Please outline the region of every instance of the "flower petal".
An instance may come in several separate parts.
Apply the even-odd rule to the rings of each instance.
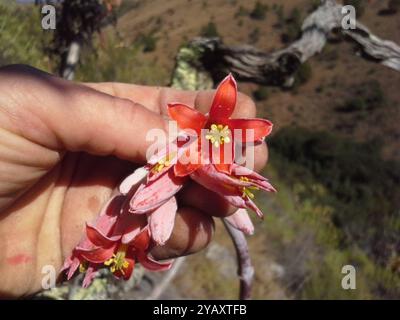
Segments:
[[[259,188],[268,192],[276,192],[276,189],[269,183],[267,179],[259,174],[248,168],[244,166],[236,165],[238,164],[233,164],[232,167],[232,174],[235,176],[245,177],[249,179],[248,183],[243,182],[243,185],[251,185],[259,187]]]
[[[150,170],[147,180],[148,183],[155,180],[167,171],[170,170],[173,165],[177,163],[177,160],[180,154],[184,153],[184,148],[178,148],[177,143],[169,143],[166,147],[162,148],[159,152],[152,156],[148,162],[148,166]],[[160,166],[160,161],[163,161],[163,166],[158,168],[157,169],[157,165]],[[165,164],[167,160],[168,164]]]
[[[149,232],[147,226],[146,228],[142,230],[138,236],[136,237],[132,243],[132,246],[138,250],[140,251],[144,251],[148,249],[150,242],[150,237]]]
[[[260,218],[264,217],[262,213],[252,200],[247,197],[243,197],[240,187],[248,183],[240,181],[241,180],[233,177],[220,172],[213,167],[213,165],[208,165],[202,167],[190,175],[191,179],[195,181],[206,188],[219,194],[227,201],[235,207],[240,208],[249,208],[255,211]]]
[[[156,180],[149,183],[139,188],[135,195],[134,195],[130,201],[130,207],[129,211],[136,214],[143,214],[155,209],[167,201],[179,191],[183,185],[184,178],[174,176],[174,171],[170,170]]]
[[[137,253],[137,257],[138,261],[142,264],[143,267],[151,271],[163,271],[168,270],[172,266],[172,262],[170,261],[162,263],[156,261],[149,257],[148,254],[142,251],[138,251]]]
[[[190,164],[192,163],[187,164],[183,164],[179,162],[174,166],[174,172],[176,176],[180,177],[184,177],[191,174],[193,172],[197,170],[201,165],[202,164]]]
[[[77,254],[78,254],[86,260],[93,263],[102,263],[107,260],[113,255],[116,245],[116,244],[107,248],[97,247],[99,248],[90,249],[90,250],[77,247],[76,250],[75,248]]]
[[[263,213],[251,199],[246,199],[246,204],[247,208],[249,208],[251,209],[256,213],[259,218],[263,219],[264,215]]]
[[[130,243],[138,236],[142,229],[139,227],[135,227],[137,228],[133,228],[128,232],[124,234],[121,240],[121,243],[125,244],[129,244]]]
[[[227,143],[225,143],[221,145],[221,146],[217,148],[213,146],[212,145],[211,154],[212,162],[217,170],[224,173],[229,174],[231,173],[231,167],[234,160],[235,152],[235,144],[231,142]]]
[[[113,234],[122,236],[121,241],[124,244],[129,244],[147,225],[147,217],[144,215],[134,215],[130,212],[126,212],[121,215],[116,224]]]
[[[189,145],[181,148],[185,148],[184,152],[180,154],[180,155],[174,167],[174,172],[177,177],[184,177],[190,174],[199,168],[203,163],[200,140],[197,140]]]
[[[237,210],[234,214],[230,216],[225,218],[225,220],[237,229],[247,234],[252,235],[254,232],[254,226],[248,214],[246,209],[240,209]]]
[[[174,225],[175,221],[175,217],[177,209],[177,203],[175,197],[172,197],[169,201],[164,204],[148,215],[149,215],[149,228],[152,239],[159,245],[164,245],[166,241],[170,238]]]
[[[256,119],[228,119],[228,125],[231,131],[233,132],[234,138],[237,142],[239,140],[243,142],[252,142],[259,141],[270,134],[272,130],[273,124],[269,120],[261,119],[256,118]]]
[[[92,282],[94,278],[95,278],[97,274],[97,270],[94,267],[90,266],[86,272],[85,276],[83,280],[82,285],[83,288],[87,288]]]
[[[65,272],[68,270],[67,275],[67,280],[70,280],[78,268],[81,262],[80,261],[75,255],[72,255],[66,259],[62,268],[60,271],[60,273]]]
[[[141,183],[147,175],[149,171],[145,169],[147,168],[141,167],[139,168],[138,168],[131,174],[123,180],[119,186],[119,190],[121,194],[126,195],[128,194],[131,189]]]
[[[219,85],[216,91],[211,107],[209,115],[211,120],[212,121],[220,119],[225,119],[229,118],[232,114],[234,110],[236,104],[237,94],[237,85],[235,80],[230,73]]]
[[[99,230],[96,227],[89,224],[86,224],[86,233],[89,240],[96,246],[103,247],[107,248],[111,246],[117,241],[122,237],[118,235],[115,236],[109,237],[105,235]]]
[[[168,104],[168,113],[171,119],[175,120],[177,123],[179,128],[183,130],[187,129],[191,129],[195,131],[199,135],[201,130],[205,125],[207,121],[207,117],[203,114],[190,107],[183,104],[175,103],[177,104]]]
[[[117,218],[121,210],[122,205],[125,200],[125,196],[119,195],[115,195],[105,204],[101,210],[100,214],[97,218],[92,224],[102,234],[108,234],[114,226],[117,220]],[[88,250],[97,247],[93,243],[87,236],[86,233],[82,238],[77,247]]]
[[[128,267],[126,268],[124,268],[124,272],[123,272],[120,270],[118,270],[113,273],[115,277],[119,278],[123,278],[125,280],[129,280],[130,276],[131,277],[135,264],[135,260],[130,258],[126,258],[126,260],[128,263]]]
[[[228,195],[237,195],[239,194],[236,187],[229,184],[225,183],[226,179],[226,175],[220,172],[212,165],[205,165],[194,172],[190,175],[191,179],[192,179],[199,184],[212,191],[218,193],[223,196]]]
[[[226,164],[223,163],[219,164],[215,164],[216,169],[221,172],[229,174],[231,170],[231,164]]]

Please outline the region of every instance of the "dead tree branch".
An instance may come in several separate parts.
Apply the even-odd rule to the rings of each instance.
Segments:
[[[222,219],[223,223],[229,234],[231,238],[235,248],[237,254],[238,266],[238,274],[240,281],[240,292],[239,296],[240,300],[249,300],[251,297],[251,293],[252,285],[254,274],[254,268],[252,265],[247,243],[244,233],[231,226],[226,220]]]
[[[302,36],[288,47],[271,53],[266,53],[249,45],[233,46],[225,46],[219,38],[197,38],[192,41],[193,46],[200,48],[202,55],[201,60],[205,69],[210,72],[215,81],[228,72],[232,72],[238,79],[268,85],[291,86],[293,82],[293,76],[300,65],[322,50],[326,43],[329,35],[332,31],[340,31],[350,40],[358,44],[364,56],[395,70],[400,71],[400,47],[392,41],[384,40],[376,36],[363,24],[356,22],[356,28],[347,30],[342,28],[343,15],[342,10],[343,5],[337,4],[335,0],[322,0],[320,6],[305,19],[302,26]]]

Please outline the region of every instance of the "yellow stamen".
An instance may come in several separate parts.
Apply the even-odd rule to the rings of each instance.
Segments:
[[[251,190],[259,190],[259,188],[255,186],[246,186],[241,188],[242,193],[242,197],[245,198],[247,197],[254,200],[255,196],[252,192]],[[248,182],[250,181],[247,177],[241,176],[240,179],[241,181]]]
[[[174,158],[175,154],[176,153],[172,153],[165,156],[165,157],[158,161],[158,163],[152,168],[152,172],[154,173],[158,173],[162,171],[165,168],[170,166],[171,164],[171,160]]]
[[[85,261],[85,262],[80,263],[79,268],[79,272],[81,273],[85,273],[87,271],[88,267],[88,262]]]
[[[104,262],[104,265],[109,267],[110,271],[113,273],[119,271],[124,275],[125,275],[125,271],[129,266],[129,262],[125,259],[126,255],[126,251],[128,247],[128,246],[123,244],[119,246],[117,253],[112,256],[111,258]]]
[[[231,140],[231,131],[227,125],[224,126],[220,124],[212,124],[209,131],[208,132],[205,137],[208,140],[217,148],[221,145],[225,143],[229,143]]]

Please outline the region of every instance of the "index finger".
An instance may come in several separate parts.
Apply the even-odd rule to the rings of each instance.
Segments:
[[[204,113],[209,111],[216,90],[205,90],[201,91],[183,90],[168,87],[148,86],[110,82],[103,83],[83,83],[86,85],[101,92],[121,98],[128,99],[144,106],[152,111],[165,115],[167,114],[167,103],[178,102],[193,107]],[[235,118],[251,118],[256,116],[256,106],[252,99],[248,96],[238,91],[237,104],[233,116]]]

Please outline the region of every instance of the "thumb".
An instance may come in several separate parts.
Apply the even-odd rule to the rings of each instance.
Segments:
[[[56,150],[83,151],[98,155],[114,155],[120,158],[143,163],[150,142],[146,141],[146,135],[149,130],[155,128],[166,129],[165,121],[161,116],[130,100],[118,98],[95,90],[51,75],[27,66],[15,65],[0,69],[0,88],[9,95],[11,103],[7,104],[2,101],[1,107],[10,109],[7,113],[12,114],[12,129],[17,130],[19,134],[32,141],[48,148]]]

